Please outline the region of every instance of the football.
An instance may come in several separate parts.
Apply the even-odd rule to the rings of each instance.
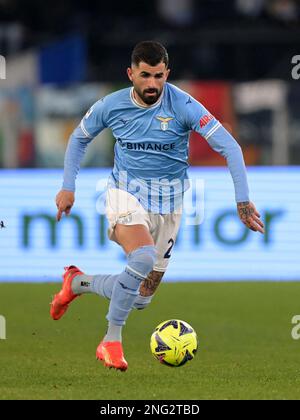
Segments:
[[[151,351],[154,357],[160,362],[165,365],[173,367],[177,367],[185,365],[189,361],[193,359],[197,351],[198,345],[197,336],[195,330],[186,322],[181,320],[171,319],[163,322],[156,327],[151,337],[150,344]]]

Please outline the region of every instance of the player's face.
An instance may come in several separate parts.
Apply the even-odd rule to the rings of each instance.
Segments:
[[[157,102],[163,90],[164,85],[168,77],[170,71],[163,62],[155,66],[150,66],[144,62],[140,62],[138,66],[134,65],[130,68],[129,67],[127,71],[129,79],[132,81],[134,88],[135,93],[138,95],[138,99],[147,105],[151,105]]]

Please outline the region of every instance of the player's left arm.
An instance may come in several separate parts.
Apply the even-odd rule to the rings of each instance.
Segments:
[[[207,111],[203,105],[191,98],[190,107],[186,109],[186,118],[191,129],[197,132],[206,139],[210,147],[225,158],[233,180],[234,184],[238,215],[243,223],[250,229],[256,232],[264,233],[264,224],[260,219],[260,215],[255,206],[250,200],[249,195],[249,191],[246,168],[241,147],[229,132]]]
[[[246,168],[241,147],[228,131],[219,123],[217,121],[215,130],[212,130],[212,134],[206,135],[206,140],[211,147],[225,158],[234,183],[238,214],[242,222],[250,229],[256,232],[264,233],[264,224],[260,219],[260,215],[255,206],[249,199],[249,191]]]

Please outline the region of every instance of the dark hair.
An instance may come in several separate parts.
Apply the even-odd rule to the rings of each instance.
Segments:
[[[169,63],[169,59],[167,50],[163,45],[158,42],[152,41],[144,41],[139,43],[135,46],[131,58],[131,63],[137,66],[141,63],[139,62],[144,62],[151,66],[155,66],[162,62],[168,67]]]

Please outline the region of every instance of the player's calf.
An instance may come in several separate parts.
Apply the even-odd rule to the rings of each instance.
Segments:
[[[111,300],[107,317],[108,321],[115,325],[124,326],[128,316],[133,306],[135,300],[139,293],[139,289],[142,281],[146,279],[148,275],[153,269],[156,258],[156,252],[155,247],[150,245],[141,247],[132,252],[128,256],[128,263],[123,273],[120,274],[117,279],[113,288]]]
[[[149,306],[156,291],[161,281],[164,274],[164,272],[159,272],[154,270],[149,273],[147,277],[141,284],[139,291],[139,295],[137,296],[133,306],[136,309],[140,310],[144,309]]]
[[[165,273],[153,270],[149,273],[147,277],[141,284],[139,292],[140,292],[140,295],[144,297],[151,296],[155,293]]]

